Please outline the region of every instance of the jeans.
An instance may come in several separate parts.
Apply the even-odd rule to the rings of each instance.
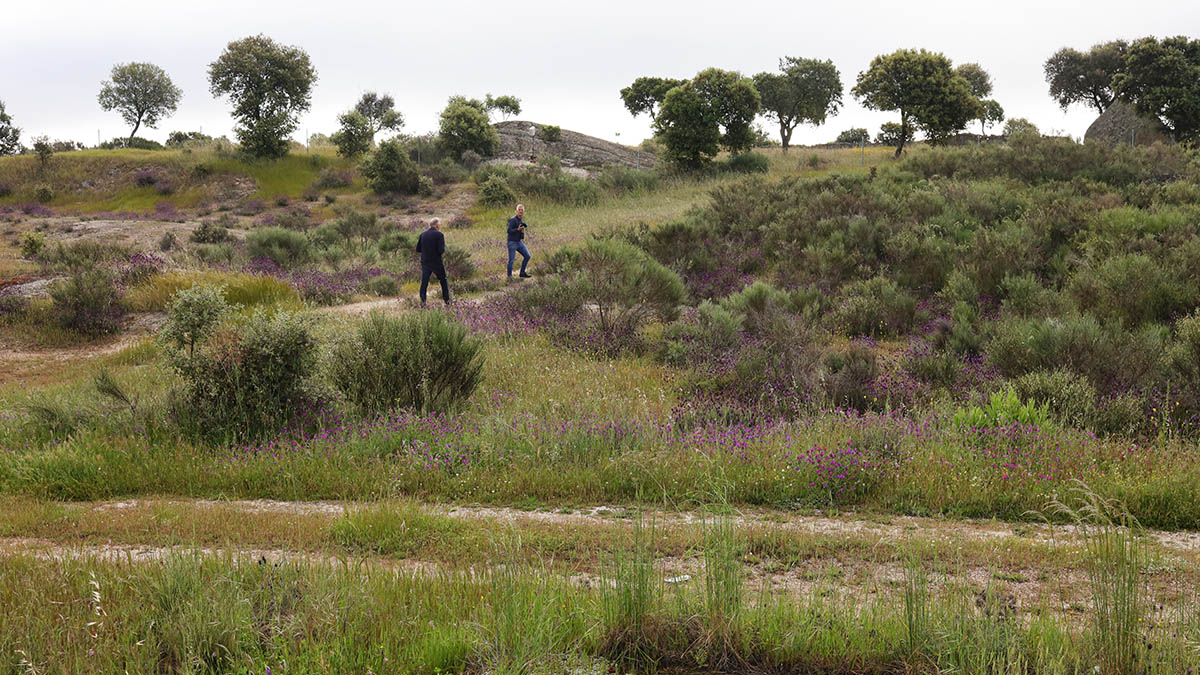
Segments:
[[[431,275],[436,275],[440,282],[444,302],[448,305],[450,302],[450,296],[448,286],[446,272],[443,263],[429,264],[422,263],[422,269],[420,291],[420,301],[423,306],[426,302],[427,289]]]
[[[520,270],[520,274],[526,274],[526,266],[531,256],[528,249],[523,241],[507,241],[508,255],[507,273],[511,278],[513,271],[513,265],[516,253],[520,252],[523,257]]]

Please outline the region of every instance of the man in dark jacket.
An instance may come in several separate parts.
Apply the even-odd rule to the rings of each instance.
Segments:
[[[513,265],[516,253],[520,252],[523,258],[520,270],[520,278],[527,278],[532,277],[526,271],[527,264],[531,256],[523,240],[525,235],[526,224],[523,220],[524,206],[519,203],[516,208],[516,214],[508,220],[507,231],[508,262],[507,273],[510,279],[513,274]]]
[[[446,273],[442,257],[446,247],[444,235],[440,231],[440,220],[435,218],[430,222],[430,227],[419,236],[417,242],[415,250],[420,254],[422,272],[421,276],[420,295],[421,306],[426,307],[427,288],[431,274],[437,275],[441,285],[443,299],[446,305],[450,305],[450,297]]]

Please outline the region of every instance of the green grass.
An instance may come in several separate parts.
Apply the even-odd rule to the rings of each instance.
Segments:
[[[84,556],[59,561],[9,552],[0,557],[0,660],[39,672],[52,665],[68,672],[326,672],[558,672],[568,664],[593,664],[604,672],[603,656],[645,668],[676,666],[703,672],[735,669],[841,673],[1029,672],[1086,673],[1102,654],[1068,616],[1050,607],[1033,608],[1025,620],[992,594],[978,602],[974,591],[952,584],[932,586],[922,566],[936,562],[914,558],[906,577],[906,603],[864,591],[844,593],[817,586],[809,591],[777,591],[754,585],[734,595],[735,583],[714,597],[705,578],[668,587],[650,553],[610,569],[614,587],[601,580],[593,590],[537,565],[513,564],[465,573],[396,571],[367,561],[330,559],[309,563],[181,553],[146,562],[109,562]],[[1154,650],[1138,663],[1140,673],[1181,673],[1193,656],[1189,642],[1196,641],[1195,605],[1186,605],[1183,614],[1135,630]],[[706,547],[723,559],[728,536],[713,533]]]

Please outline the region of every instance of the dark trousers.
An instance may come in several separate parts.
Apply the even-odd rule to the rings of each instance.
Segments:
[[[420,291],[420,300],[422,305],[426,304],[427,289],[431,275],[436,275],[440,281],[443,299],[447,306],[450,302],[450,295],[448,285],[446,272],[443,263],[440,262],[436,263],[422,263],[422,269]]]

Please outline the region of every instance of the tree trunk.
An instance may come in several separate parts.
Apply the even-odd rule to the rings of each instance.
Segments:
[[[902,111],[901,115],[901,137],[894,156],[899,159],[903,151],[906,142],[908,138],[908,125],[906,113]]]
[[[137,131],[140,127],[141,122],[141,118],[139,117],[135,124],[133,129],[127,141],[127,147],[131,143],[135,136]]]
[[[787,153],[790,144],[790,140],[792,133],[792,129],[787,127],[787,126],[781,119],[780,126],[782,152]]]

